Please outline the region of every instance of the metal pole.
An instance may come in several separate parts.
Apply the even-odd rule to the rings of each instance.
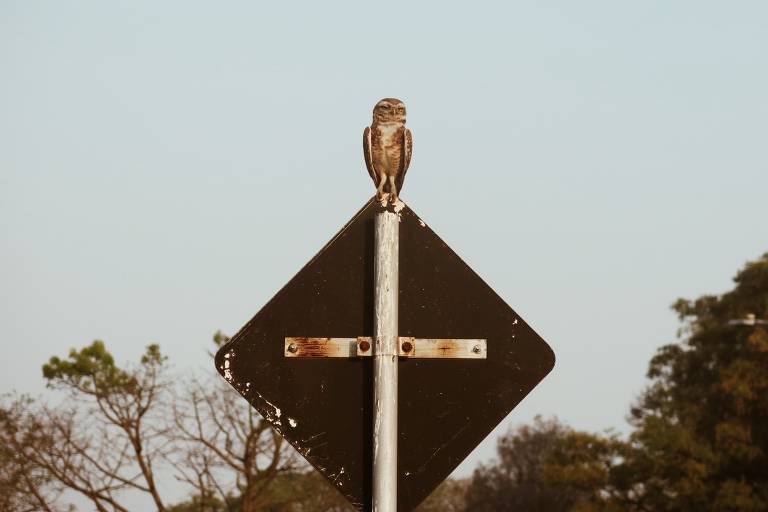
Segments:
[[[374,413],[373,451],[373,512],[396,512],[397,508],[398,372],[398,302],[399,220],[397,214],[389,212],[379,212],[375,218],[374,319]]]

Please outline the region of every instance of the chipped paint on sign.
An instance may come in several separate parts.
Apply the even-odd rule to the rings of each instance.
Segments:
[[[224,376],[226,380],[231,382],[232,378],[232,374],[230,369],[230,365],[229,354],[227,354],[224,364]]]
[[[230,355],[231,384],[272,426],[281,421],[280,433],[359,510],[371,510],[372,433],[376,406],[372,401],[373,357],[360,357],[360,340],[352,356],[318,359],[295,359],[279,346],[287,335],[370,337],[374,334],[372,294],[374,283],[374,216],[382,210],[374,198],[258,313],[216,353],[216,368],[224,377],[227,354],[236,349],[237,356]],[[400,432],[408,433],[398,438],[398,510],[413,510],[532,389],[552,368],[555,356],[537,334],[411,210],[404,206],[398,214],[401,241],[398,328],[396,334],[446,338],[485,338],[492,353],[484,360],[452,360],[400,359],[398,420]],[[264,399],[281,404],[281,416]],[[375,345],[367,340],[369,354]],[[385,208],[393,213],[393,204]]]
[[[272,424],[279,432],[279,428],[282,424],[281,420],[280,420],[282,413],[281,409],[269,401],[265,398],[257,390],[256,392],[257,396],[270,407],[272,408],[272,411],[267,411],[266,414],[263,414],[266,420]]]

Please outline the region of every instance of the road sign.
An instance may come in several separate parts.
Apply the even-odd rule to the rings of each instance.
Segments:
[[[216,354],[216,366],[226,380],[359,510],[370,510],[372,490],[373,363],[363,352],[374,333],[374,216],[385,209],[373,198],[353,217],[351,221]],[[405,342],[412,343],[409,351],[443,353],[438,344],[458,340],[450,350],[474,357],[401,357],[399,364],[399,403],[397,479],[397,508],[402,511],[411,510],[430,494],[525,396],[549,373],[554,364],[554,354],[546,343],[406,205],[399,212],[399,331],[401,356]],[[337,357],[299,357],[308,346],[332,350]]]

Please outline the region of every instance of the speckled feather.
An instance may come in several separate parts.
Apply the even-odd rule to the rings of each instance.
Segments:
[[[401,188],[410,163],[412,152],[412,134],[405,126],[405,106],[399,99],[385,98],[374,106],[372,126],[364,129],[363,147],[366,165],[368,172],[377,188],[377,195],[387,189],[387,183],[380,184],[382,174],[388,178],[394,179],[396,191],[389,190],[395,200]]]

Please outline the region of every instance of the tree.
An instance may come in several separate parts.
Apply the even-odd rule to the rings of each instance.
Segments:
[[[157,345],[149,345],[136,366],[118,366],[102,341],[96,341],[80,350],[72,349],[66,358],[52,357],[42,368],[49,386],[64,392],[66,399],[56,406],[41,404],[24,397],[5,397],[0,400],[0,510],[57,512],[67,508],[62,499],[77,493],[99,511],[127,511],[128,494],[145,494],[159,511],[238,512],[303,512],[311,510],[340,511],[351,510],[341,495],[305,464],[279,434],[220,379],[192,377],[173,387],[167,371],[166,359]],[[160,491],[160,480],[173,476],[190,486],[190,500],[169,508]],[[227,338],[219,333],[213,339],[219,347]]]
[[[511,431],[498,440],[498,458],[493,464],[480,466],[474,473],[466,495],[466,510],[483,512],[501,510],[533,510],[587,512],[626,512],[634,510],[633,490],[626,487],[623,461],[632,449],[615,434],[598,434],[576,431],[555,419],[545,420],[537,416],[532,425],[525,425]]]
[[[223,385],[221,379],[192,380],[176,397],[172,406],[174,425],[173,438],[178,444],[176,467],[182,479],[195,489],[202,501],[217,500],[225,504],[224,510],[256,511],[285,500],[291,500],[292,496],[277,496],[274,483],[283,475],[298,472],[300,467],[295,454],[266,420]]]
[[[259,512],[352,511],[342,496],[300,458],[298,454],[269,423],[250,407],[219,375],[203,379],[193,378],[175,394],[172,406],[173,438],[179,447],[174,463],[181,479],[195,489],[195,496],[183,506],[196,506],[196,511]],[[220,347],[230,339],[218,331],[213,338],[215,346]]]
[[[49,474],[28,455],[43,447],[51,446],[52,440],[46,436],[45,430],[39,428],[39,422],[32,413],[32,400],[26,396],[3,396],[3,402],[0,408],[0,510],[24,512],[29,511],[53,511],[53,505],[60,497],[63,487],[50,479]]]
[[[316,471],[311,469],[300,472],[282,474],[271,482],[268,492],[272,499],[256,509],[260,512],[356,512],[354,508]],[[214,497],[204,501],[199,496],[195,496],[170,508],[168,512],[242,512],[243,496],[231,496],[228,502],[224,502]]]
[[[482,512],[493,512],[503,510],[526,510],[567,511],[577,500],[578,494],[572,490],[561,486],[552,485],[544,478],[543,469],[555,445],[571,430],[556,419],[544,420],[540,417],[536,417],[532,426],[523,426],[504,435],[497,442],[498,459],[490,465],[481,464],[474,472],[466,496],[467,510]]]
[[[283,475],[297,472],[299,467],[296,455],[278,433],[256,412],[241,401],[239,396],[221,378],[209,378],[202,380],[193,377],[190,384],[177,391],[172,406],[174,438],[182,448],[176,460],[176,466],[181,478],[197,490],[196,499],[203,503],[209,502],[224,504],[222,510],[250,512],[291,500],[292,496],[279,496],[273,484]],[[214,336],[214,343],[218,348],[229,339],[218,331]]]
[[[542,479],[550,485],[568,493],[573,499],[567,510],[578,512],[619,512],[635,510],[635,489],[627,486],[624,462],[633,450],[614,434],[598,434],[576,431],[568,429],[560,436],[553,440],[541,469]]]
[[[432,492],[428,498],[417,507],[416,512],[460,512],[467,510],[466,505],[466,495],[470,482],[468,479],[455,479],[449,478],[443,482]]]
[[[43,367],[43,374],[50,387],[63,390],[69,399],[58,408],[44,407],[26,411],[26,421],[17,422],[18,429],[13,437],[24,463],[44,474],[47,480],[77,493],[89,500],[98,511],[129,510],[120,501],[120,491],[131,489],[148,494],[160,512],[166,510],[156,482],[156,463],[164,454],[165,442],[155,414],[166,386],[161,376],[165,360],[156,344],[148,346],[138,365],[128,369],[119,368],[100,340],[78,351],[72,348],[67,358],[52,357]],[[54,510],[55,501],[46,505]],[[34,442],[26,441],[31,436]]]
[[[768,509],[768,330],[764,324],[746,325],[730,321],[754,315],[758,318],[768,318],[768,253],[740,271],[734,279],[736,285],[734,289],[720,296],[707,295],[692,301],[680,299],[673,306],[683,324],[680,342],[661,347],[650,363],[648,374],[651,382],[631,412],[635,432],[630,436],[634,451],[626,463],[626,474],[631,474],[636,488],[643,489],[637,508],[644,510],[684,512],[705,510],[722,511],[755,511]]]

